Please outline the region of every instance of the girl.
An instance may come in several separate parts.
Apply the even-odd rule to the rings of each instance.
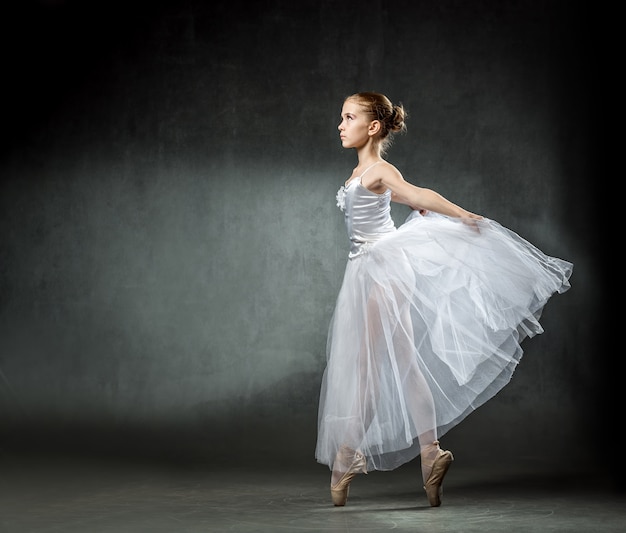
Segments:
[[[331,469],[331,497],[335,506],[345,506],[350,483],[356,474],[374,470],[391,470],[420,455],[424,487],[430,506],[440,506],[443,480],[454,456],[439,447],[439,438],[505,386],[522,356],[521,340],[544,331],[538,321],[545,304],[554,293],[568,290],[573,264],[547,255],[515,233],[486,218],[463,209],[432,190],[409,184],[393,164],[383,158],[394,134],[405,130],[405,110],[380,93],[364,92],[349,96],[344,102],[338,127],[343,148],[355,149],[359,162],[337,194],[337,205],[344,213],[350,244],[348,261],[329,331],[326,366],[320,397],[316,459]],[[396,229],[390,214],[391,200],[410,206],[413,210],[406,222]]]

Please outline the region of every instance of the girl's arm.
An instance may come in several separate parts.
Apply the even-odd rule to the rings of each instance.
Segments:
[[[401,204],[406,205],[415,211],[419,211],[423,215],[427,214],[428,210],[422,208],[418,206],[410,204],[410,201],[403,197],[392,191],[391,196],[391,200],[397,203]]]
[[[381,183],[386,187],[391,190],[393,200],[409,206],[414,209],[431,211],[452,217],[461,218],[482,219],[483,217],[466,210],[443,197],[442,195],[431,189],[416,186],[405,181],[397,169],[393,168],[394,171],[388,171],[383,173],[381,177]]]

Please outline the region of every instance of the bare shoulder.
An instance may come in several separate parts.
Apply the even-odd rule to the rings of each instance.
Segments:
[[[382,194],[388,189],[394,190],[400,182],[404,181],[401,173],[394,165],[386,161],[383,161],[364,176],[361,181],[361,184],[369,190],[377,194]]]
[[[389,184],[403,178],[398,169],[392,164],[383,160],[362,178],[361,184],[369,190],[378,194],[382,194],[389,186]]]
[[[380,175],[381,185],[387,188],[393,189],[400,184],[404,182],[406,183],[402,174],[397,167],[390,163],[385,161],[383,165],[381,165],[381,170]]]
[[[402,175],[395,165],[387,161],[383,161],[379,168],[381,175],[391,176],[402,177]]]

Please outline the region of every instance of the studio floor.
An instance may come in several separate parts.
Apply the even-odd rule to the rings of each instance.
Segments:
[[[126,461],[19,457],[2,457],[0,484],[0,533],[82,533],[311,532],[377,532],[392,531],[422,533],[486,533],[563,532],[582,533],[626,531],[626,496],[600,480],[582,479],[588,476],[546,475],[525,468],[505,472],[500,468],[470,468],[454,461],[446,479],[442,507],[430,509],[416,474],[417,466],[412,463],[392,472],[375,472],[359,476],[353,481],[347,506],[334,508],[330,502],[328,469],[315,463],[296,468],[284,467],[238,466],[232,460],[218,466],[161,464],[157,461],[141,464]]]

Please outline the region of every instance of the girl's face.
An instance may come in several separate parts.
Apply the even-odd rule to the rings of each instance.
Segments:
[[[370,137],[368,133],[372,121],[367,117],[362,107],[354,101],[350,100],[346,100],[343,105],[341,115],[342,119],[338,127],[343,148],[358,148],[366,144]]]

